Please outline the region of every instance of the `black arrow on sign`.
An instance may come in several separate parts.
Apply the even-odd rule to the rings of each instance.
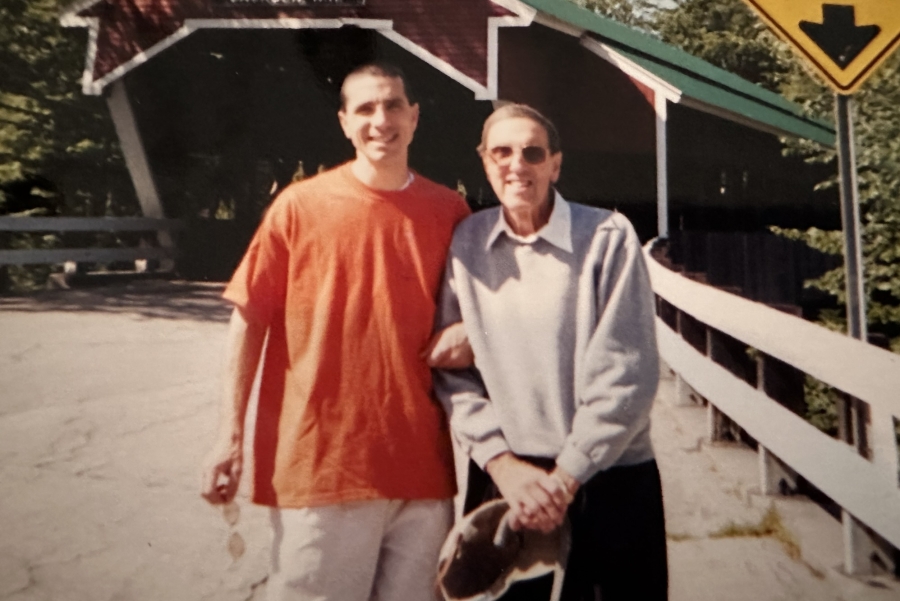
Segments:
[[[799,27],[829,57],[842,69],[845,69],[880,32],[880,28],[876,25],[856,26],[855,21],[855,11],[853,6],[825,4],[822,6],[823,16],[823,23],[815,23],[801,20]]]

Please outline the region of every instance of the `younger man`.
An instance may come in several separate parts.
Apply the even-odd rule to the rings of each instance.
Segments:
[[[249,393],[267,334],[254,443],[254,502],[272,507],[273,563],[268,585],[270,599],[357,601],[412,601],[433,599],[436,558],[452,519],[451,498],[455,492],[451,446],[443,410],[431,397],[431,372],[424,360],[435,315],[435,299],[454,226],[470,212],[459,195],[409,170],[407,153],[418,121],[419,107],[408,98],[408,87],[400,71],[388,65],[367,65],[352,72],[343,82],[339,121],[357,154],[353,161],[286,188],[270,208],[224,295],[235,305],[229,333],[228,368],[220,434],[204,473],[203,496],[214,505],[232,500],[241,476],[244,423]]]

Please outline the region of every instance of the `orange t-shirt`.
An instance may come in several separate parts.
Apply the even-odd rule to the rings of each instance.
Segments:
[[[273,202],[224,294],[252,320],[269,325],[254,442],[254,503],[283,507],[302,507],[373,498],[412,499],[451,497],[455,492],[452,453],[444,410],[432,396],[431,372],[420,357],[433,328],[435,301],[453,228],[470,210],[459,195],[420,176],[401,192],[369,189],[352,174],[349,163],[308,180],[290,185]]]

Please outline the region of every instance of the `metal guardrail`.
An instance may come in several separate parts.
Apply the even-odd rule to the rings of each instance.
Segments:
[[[0,232],[167,232],[184,228],[184,223],[179,220],[136,217],[110,217],[92,218],[70,217],[0,217]],[[173,246],[148,246],[112,248],[69,248],[0,250],[0,265],[55,264],[70,262],[79,263],[100,263],[154,259],[162,260],[174,258],[175,250]]]
[[[799,474],[842,508],[845,539],[845,569],[851,573],[869,572],[872,560],[894,568],[896,548],[900,548],[900,493],[895,421],[900,414],[900,356],[769,307],[685,278],[658,263],[649,252],[652,242],[644,249],[653,288],[659,300],[657,326],[660,355],[675,373],[683,396],[691,389],[707,401],[710,413],[710,438],[716,438],[721,413],[757,442],[760,454],[761,488],[764,494],[777,493],[779,485]],[[851,444],[826,435],[774,397],[786,381],[799,381],[801,394],[804,373],[847,393],[852,411],[846,428]],[[747,361],[752,354],[757,365],[750,382],[737,375],[740,360]]]

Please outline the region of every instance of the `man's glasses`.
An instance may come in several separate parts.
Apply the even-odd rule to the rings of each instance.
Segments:
[[[530,165],[540,165],[548,158],[548,150],[540,146],[527,146],[520,149],[520,153],[523,161]],[[517,150],[509,146],[496,146],[487,150],[487,154],[491,159],[495,163],[499,166],[504,167],[510,164]]]

